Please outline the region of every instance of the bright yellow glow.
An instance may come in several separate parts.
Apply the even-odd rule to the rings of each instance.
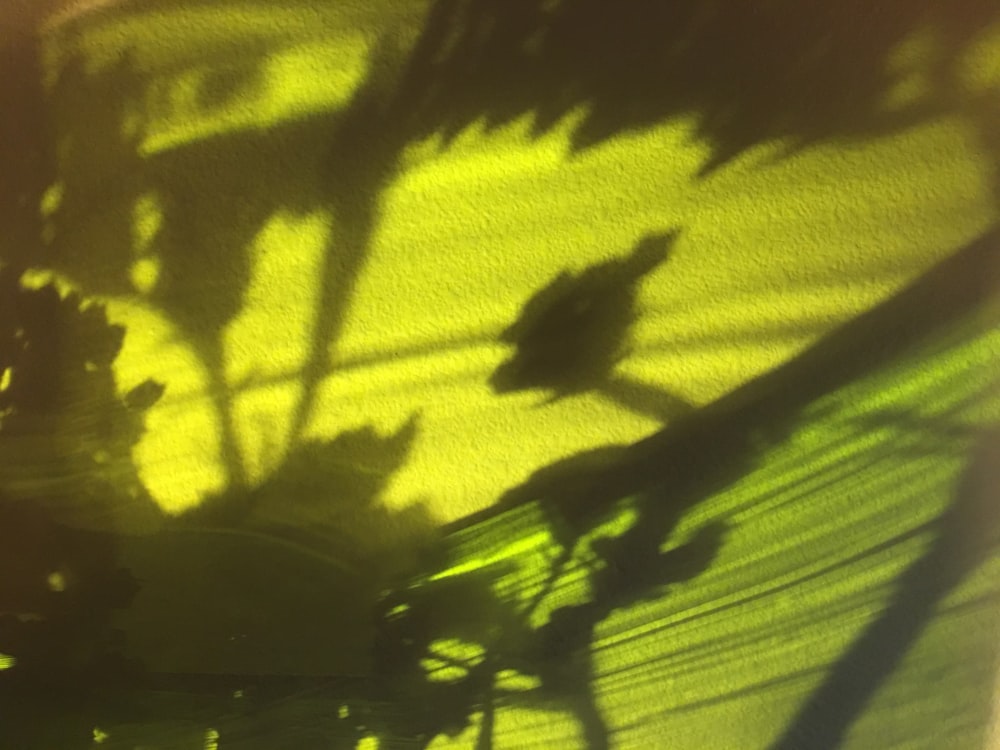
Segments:
[[[371,736],[366,736],[359,741],[356,750],[379,750],[380,744],[377,737]]]
[[[539,747],[582,748],[587,746],[576,718],[566,711],[554,710],[543,711],[518,706],[498,712],[495,718],[494,736],[497,740],[495,748]]]
[[[31,268],[24,271],[20,279],[20,285],[26,290],[39,290],[50,285],[54,287],[61,297],[65,297],[75,290],[71,281],[62,275],[47,269]]]
[[[246,472],[251,481],[260,481],[281,461],[287,448],[291,418],[302,390],[291,376],[302,368],[308,355],[319,291],[322,257],[330,233],[330,218],[325,212],[304,217],[282,214],[275,215],[261,231],[251,248],[252,262],[251,278],[243,310],[229,325],[224,334],[226,380],[238,395],[233,406]],[[298,249],[294,254],[288,252],[289,245]]]
[[[178,513],[199,503],[207,494],[220,491],[224,487],[226,475],[220,459],[219,419],[208,389],[209,376],[204,365],[162,314],[139,302],[108,300],[109,319],[127,325],[127,331],[122,350],[113,364],[119,391],[122,395],[149,378],[168,385],[164,394],[145,414],[146,432],[132,451],[139,475],[152,497],[168,513]]]
[[[208,729],[205,734],[204,741],[204,750],[217,750],[220,736],[218,731],[214,729]]]
[[[16,657],[6,654],[0,653],[0,671],[8,670],[12,668],[16,665],[17,661]]]
[[[503,548],[501,552],[489,557],[470,559],[458,565],[453,566],[430,577],[431,581],[452,577],[490,567],[500,562],[520,557],[530,550],[541,549],[550,549],[552,542],[551,533],[547,530],[541,530],[528,537],[521,539]]]
[[[158,198],[154,193],[147,193],[136,199],[132,213],[133,251],[137,255],[142,255],[148,251],[162,227],[164,217],[162,207]]]
[[[427,679],[433,682],[452,682],[466,677],[469,669],[482,662],[485,656],[485,652],[482,646],[478,644],[468,643],[453,638],[438,640],[432,643],[428,650],[429,655],[420,661],[421,666],[427,673]]]
[[[0,392],[4,391],[9,388],[12,378],[13,371],[11,367],[5,367],[3,371],[0,374]]]
[[[496,688],[501,691],[520,692],[532,690],[541,687],[541,680],[537,676],[531,675],[525,675],[513,670],[504,670],[496,674]]]
[[[430,654],[447,659],[460,661],[471,666],[480,663],[484,657],[484,648],[478,644],[469,643],[453,638],[435,640],[429,647]]]
[[[130,280],[136,291],[143,295],[150,295],[154,290],[160,277],[161,264],[158,258],[154,257],[145,257],[137,260],[130,266],[129,273]]]
[[[635,524],[639,517],[638,512],[635,507],[633,499],[629,498],[622,502],[618,506],[606,521],[595,526],[592,530],[582,537],[582,541],[589,541],[602,537],[613,537],[620,536]]]
[[[392,618],[405,613],[410,610],[410,606],[406,603],[397,605],[388,611],[387,618],[391,619]]]
[[[100,728],[99,727],[95,727],[92,732],[92,738],[94,744],[102,744],[108,740],[111,735]]]
[[[67,582],[63,573],[59,571],[54,571],[48,575],[46,580],[49,590],[56,592],[62,592],[66,590]]]

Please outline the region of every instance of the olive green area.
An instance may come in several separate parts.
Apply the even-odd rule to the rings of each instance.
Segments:
[[[774,2],[749,5],[621,0],[274,3],[159,0],[142,4],[37,2],[1,12],[0,110],[19,113],[0,122],[0,636],[0,746],[23,748],[650,748],[986,748],[995,710],[997,607],[997,420],[1000,13],[987,2]]]

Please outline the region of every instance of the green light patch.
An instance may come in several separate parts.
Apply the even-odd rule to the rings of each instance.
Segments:
[[[463,678],[468,674],[468,670],[480,664],[485,657],[485,649],[478,644],[469,643],[453,638],[440,639],[432,643],[428,649],[430,656],[420,660],[421,666],[428,674],[428,679],[434,682],[452,682]]]

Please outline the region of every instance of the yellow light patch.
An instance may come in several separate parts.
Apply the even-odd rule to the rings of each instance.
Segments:
[[[536,549],[547,549],[551,546],[552,540],[551,534],[547,529],[543,529],[511,544],[506,546],[498,553],[488,557],[470,559],[458,565],[451,567],[432,576],[428,579],[433,581],[451,577],[491,567],[497,563],[522,557],[526,552]]]
[[[430,645],[428,649],[429,656],[420,660],[421,666],[427,674],[427,679],[433,682],[452,682],[466,677],[469,670],[482,662],[485,657],[485,652],[482,645],[464,642],[457,639],[439,639]]]
[[[16,657],[6,654],[0,653],[0,671],[8,670],[12,668],[16,665],[17,661]]]
[[[634,500],[630,498],[622,502],[606,521],[597,526],[582,538],[587,541],[601,537],[615,537],[621,535],[633,526],[640,517],[635,507]]]
[[[255,239],[251,252],[253,258],[250,282],[242,311],[227,327],[223,335],[226,366],[225,377],[235,393],[233,408],[246,474],[252,482],[261,481],[283,458],[289,446],[291,422],[302,389],[296,378],[309,355],[320,286],[323,253],[329,251],[330,217],[325,211],[302,217],[281,213],[273,217]],[[297,252],[289,253],[288,247],[295,247]]]
[[[54,571],[47,576],[46,583],[50,591],[57,592],[62,592],[66,590],[67,582],[65,575],[59,571]]]
[[[39,290],[51,285],[57,290],[62,298],[74,291],[72,283],[62,275],[48,269],[36,268],[31,268],[24,271],[20,279],[20,285],[26,290]]]
[[[991,95],[996,96],[1000,85],[1000,23],[983,32],[971,46],[961,54],[958,67],[959,79],[968,93]]]
[[[159,198],[153,193],[148,193],[137,198],[133,207],[132,217],[133,251],[136,255],[141,255],[149,250],[152,243],[162,227],[164,217]]]
[[[540,678],[536,676],[523,674],[514,670],[504,670],[496,674],[496,687],[498,690],[514,692],[524,692],[540,688],[542,683]]]
[[[42,196],[40,207],[41,214],[46,217],[53,215],[58,209],[61,204],[65,194],[65,184],[62,182],[57,182],[46,189]]]
[[[220,491],[226,486],[227,476],[220,457],[221,441],[219,417],[209,391],[209,376],[203,364],[164,315],[141,303],[114,299],[107,302],[109,319],[128,327],[122,349],[113,365],[119,392],[123,395],[149,378],[166,384],[166,392],[144,415],[146,429],[141,440],[133,449],[133,457],[143,484],[160,507],[168,513],[178,513],[199,503],[206,495]]]
[[[495,719],[494,736],[502,741],[499,746],[512,748],[523,747],[546,747],[577,748],[587,747],[588,743],[585,739],[578,720],[567,711],[553,710],[538,710],[519,706],[515,706],[497,712]]]
[[[147,157],[200,140],[227,133],[270,128],[291,120],[334,109],[346,102],[365,74],[369,40],[360,34],[345,38],[342,33],[338,39],[304,42],[278,51],[258,62],[260,69],[247,77],[242,90],[236,91],[219,106],[206,108],[203,93],[212,70],[205,68],[189,69],[172,79],[158,81],[158,102],[147,115],[149,119],[145,138],[140,146],[140,153]]]
[[[129,277],[132,284],[136,291],[143,295],[150,295],[155,289],[160,276],[161,264],[159,258],[153,257],[146,257],[133,262],[129,269]]]
[[[430,654],[442,656],[449,659],[462,661],[470,665],[478,664],[484,657],[485,653],[483,647],[478,644],[469,643],[453,638],[435,640],[429,647]]]

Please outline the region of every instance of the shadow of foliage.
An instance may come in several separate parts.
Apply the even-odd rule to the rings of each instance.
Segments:
[[[513,354],[495,370],[489,383],[497,394],[538,388],[551,394],[546,404],[589,391],[597,392],[629,410],[666,423],[692,411],[693,407],[679,396],[616,372],[615,368],[628,353],[629,330],[639,315],[637,300],[641,280],[664,262],[679,231],[647,235],[640,240],[629,256],[593,265],[577,273],[565,271],[527,300],[518,319],[501,334],[500,340],[515,347]]]
[[[524,305],[519,319],[503,332],[500,340],[515,347],[514,354],[498,368],[491,379],[491,385],[498,394],[532,387],[550,390],[555,399],[597,388],[606,382],[622,355],[628,331],[638,315],[636,301],[640,281],[665,261],[676,232],[643,237],[629,256],[591,266],[577,274],[565,271],[531,297]]]
[[[157,513],[137,476],[130,452],[144,430],[142,413],[163,393],[163,386],[149,379],[119,398],[112,366],[122,344],[124,328],[109,323],[103,306],[85,303],[76,293],[62,296],[52,285],[30,290],[21,286],[18,272],[0,267],[0,370],[5,380],[0,395],[0,489],[12,497],[39,498],[64,521],[116,531],[99,509],[112,505],[117,513],[140,522]]]
[[[212,526],[265,534],[335,558],[339,565],[367,583],[376,592],[394,577],[414,566],[435,538],[435,524],[424,505],[418,503],[397,511],[382,504],[382,493],[406,459],[419,427],[418,416],[413,416],[393,434],[381,435],[369,426],[343,432],[329,440],[306,441],[293,448],[276,470],[256,488],[236,488],[208,500],[179,519],[181,526]]]
[[[939,91],[893,110],[885,103],[896,82],[888,60],[901,41],[927,23],[938,33],[933,67],[948,67],[960,49],[999,14],[991,2],[831,3],[779,1],[738,5],[697,2],[490,0],[437,0],[415,45],[404,54],[388,39],[373,49],[367,78],[343,110],[264,131],[210,138],[139,164],[135,140],[122,134],[127,113],[113,106],[75,125],[57,219],[67,237],[79,222],[92,224],[95,256],[62,259],[104,292],[129,289],[124,277],[100,278],[103,266],[123,270],[132,257],[131,225],[120,217],[106,222],[81,175],[119,170],[135,180],[121,189],[132,197],[152,188],[163,197],[161,285],[151,295],[180,325],[210,369],[235,488],[184,522],[215,524],[280,536],[314,549],[328,547],[376,593],[417,558],[430,521],[421,509],[395,515],[376,500],[407,455],[417,422],[384,439],[368,428],[297,447],[271,479],[252,489],[243,481],[223,374],[221,332],[240,310],[249,280],[248,246],[268,219],[281,208],[304,214],[316,206],[332,206],[340,224],[320,269],[322,290],[294,433],[302,434],[378,224],[378,199],[396,171],[405,145],[436,133],[449,140],[476,121],[493,128],[530,114],[539,135],[575,109],[584,114],[572,137],[576,151],[674,117],[689,116],[712,151],[704,174],[756,145],[782,138],[793,149],[828,139],[865,139],[909,127],[943,111],[947,103]],[[996,273],[968,274],[996,244],[995,233],[930,276],[889,304],[835,333],[786,367],[633,446],[610,447],[544,469],[501,502],[501,509],[538,501],[564,550],[550,578],[554,581],[578,544],[622,496],[635,495],[639,521],[619,537],[592,541],[591,599],[559,608],[537,629],[524,624],[524,613],[495,595],[493,574],[397,590],[380,605],[372,704],[389,703],[388,719],[368,715],[370,726],[422,748],[438,735],[462,731],[475,710],[484,711],[480,748],[490,747],[492,707],[501,696],[492,678],[506,667],[538,678],[541,686],[527,700],[561,700],[580,721],[590,748],[607,747],[607,732],[592,694],[591,644],[595,627],[613,611],[704,572],[723,542],[725,526],[710,523],[682,546],[662,552],[685,511],[750,471],[762,447],[780,438],[805,404],[888,360],[980,299]],[[9,272],[0,286],[0,371],[10,378],[0,395],[0,492],[45,496],[45,513],[10,504],[11,528],[26,528],[41,539],[35,549],[70,548],[62,518],[92,523],[102,494],[145,502],[126,453],[141,431],[141,413],[163,390],[152,382],[115,401],[110,367],[123,335],[97,309],[49,290],[21,291]],[[518,353],[495,378],[499,388],[544,387],[560,396],[605,387],[632,320],[636,282],[663,258],[637,256],[559,279],[532,299],[508,336]],[[129,601],[130,582],[113,570],[104,536],[75,536],[91,587],[70,630],[86,633],[106,609]],[[142,76],[126,55],[96,87],[80,59],[67,63],[60,86],[73,119],[81,96],[117,102],[120,89],[143,88]],[[481,656],[455,682],[431,682],[420,661],[442,634],[480,645]],[[241,86],[260,83],[253,65],[239,63],[208,76],[197,105],[224,106]],[[11,643],[63,639],[3,611]],[[285,164],[284,179],[255,180],[256,159],[266,152],[268,162]],[[11,594],[9,609],[50,606],[51,593]],[[858,697],[875,690],[886,673],[875,670],[859,677]],[[73,647],[44,652],[61,661],[80,658]],[[41,199],[41,187],[28,185],[15,198]],[[308,188],[295,187],[299,169],[312,169]],[[941,520],[943,539],[955,521]]]
[[[583,0],[578,2],[438,0],[432,7],[402,85],[403,109],[414,112],[415,130],[424,135],[440,131],[450,138],[480,118],[491,129],[530,113],[539,134],[577,108],[586,112],[573,137],[576,150],[592,146],[624,132],[644,128],[684,114],[695,116],[697,134],[713,148],[703,174],[758,144],[784,138],[795,148],[829,138],[869,138],[910,126],[939,112],[943,91],[894,109],[886,104],[897,81],[889,57],[911,33],[929,26],[938,37],[929,66],[952,64],[960,49],[1000,15],[992,4],[979,0],[959,2],[872,3],[777,0],[765,3],[732,3],[674,0],[653,5],[639,0]]]
[[[482,712],[476,750],[493,748],[493,721],[496,710],[502,705],[529,705],[568,712],[578,720],[588,749],[603,750],[609,747],[608,731],[593,694],[592,644],[595,628],[615,610],[629,607],[642,599],[663,596],[667,587],[694,579],[710,565],[723,541],[725,524],[711,523],[698,530],[693,538],[665,553],[654,550],[648,558],[612,536],[599,538],[591,545],[598,558],[590,564],[591,597],[584,603],[556,607],[545,622],[534,627],[528,621],[538,601],[522,606],[497,594],[497,585],[509,571],[500,566],[395,590],[379,604],[372,692],[359,701],[361,728],[387,742],[409,742],[415,747],[427,747],[437,736],[456,736],[471,726],[473,714]],[[521,689],[505,689],[500,675],[517,675],[531,685]],[[371,711],[387,704],[389,711]]]
[[[706,569],[727,534],[724,521],[705,524],[687,543],[664,552],[663,547],[687,511],[747,475],[769,446],[785,437],[806,405],[844,385],[913,352],[920,342],[970,313],[995,294],[999,269],[993,260],[998,235],[995,229],[973,242],[889,300],[832,333],[793,360],[639,443],[588,451],[540,470],[521,486],[507,492],[494,508],[464,520],[452,530],[473,526],[530,503],[538,503],[562,549],[541,591],[529,605],[529,613],[553,588],[582,537],[604,520],[622,499],[630,496],[638,517],[627,530],[616,536],[591,540],[590,601],[557,608],[537,634],[540,641],[521,653],[543,681],[575,686],[576,713],[590,748],[605,748],[608,740],[591,695],[586,653],[595,625],[616,607],[625,607]],[[902,576],[895,599],[834,667],[829,678],[809,700],[776,748],[835,747],[932,617],[936,603],[996,549],[996,524],[985,517],[995,511],[995,493],[990,486],[996,438],[989,430],[959,485],[954,503],[933,525],[940,531],[937,543]],[[539,654],[553,651],[568,660],[547,666]],[[502,627],[520,633],[509,616],[492,618]],[[483,706],[483,701],[466,704],[466,717]],[[452,718],[438,726],[463,728]],[[543,647],[550,637],[556,645]]]
[[[116,532],[157,522],[159,514],[142,487],[131,459],[131,450],[143,432],[142,413],[162,394],[162,385],[149,380],[119,398],[111,365],[121,346],[124,330],[108,323],[104,309],[72,294],[62,297],[51,285],[32,290],[21,285],[19,272],[5,266],[0,269],[0,566],[0,651],[16,660],[11,668],[0,672],[0,701],[21,707],[15,718],[6,712],[0,735],[6,747],[48,747],[37,735],[55,716],[62,725],[61,747],[84,747],[92,738],[93,716],[104,710],[94,696],[117,690],[141,669],[122,655],[123,635],[112,626],[112,611],[129,606],[140,584],[120,562]]]
[[[855,721],[861,716],[879,688],[896,670],[936,614],[944,598],[1000,548],[999,495],[996,482],[1000,463],[1000,430],[994,425],[978,428],[955,424],[946,426],[951,434],[960,429],[972,445],[969,460],[957,483],[953,501],[931,525],[937,536],[929,547],[898,579],[894,595],[877,617],[855,640],[775,742],[770,750],[793,750],[804,747],[831,750],[841,747]],[[941,424],[922,424],[918,416],[895,415],[894,422],[901,416],[931,444],[948,435],[940,432]]]

